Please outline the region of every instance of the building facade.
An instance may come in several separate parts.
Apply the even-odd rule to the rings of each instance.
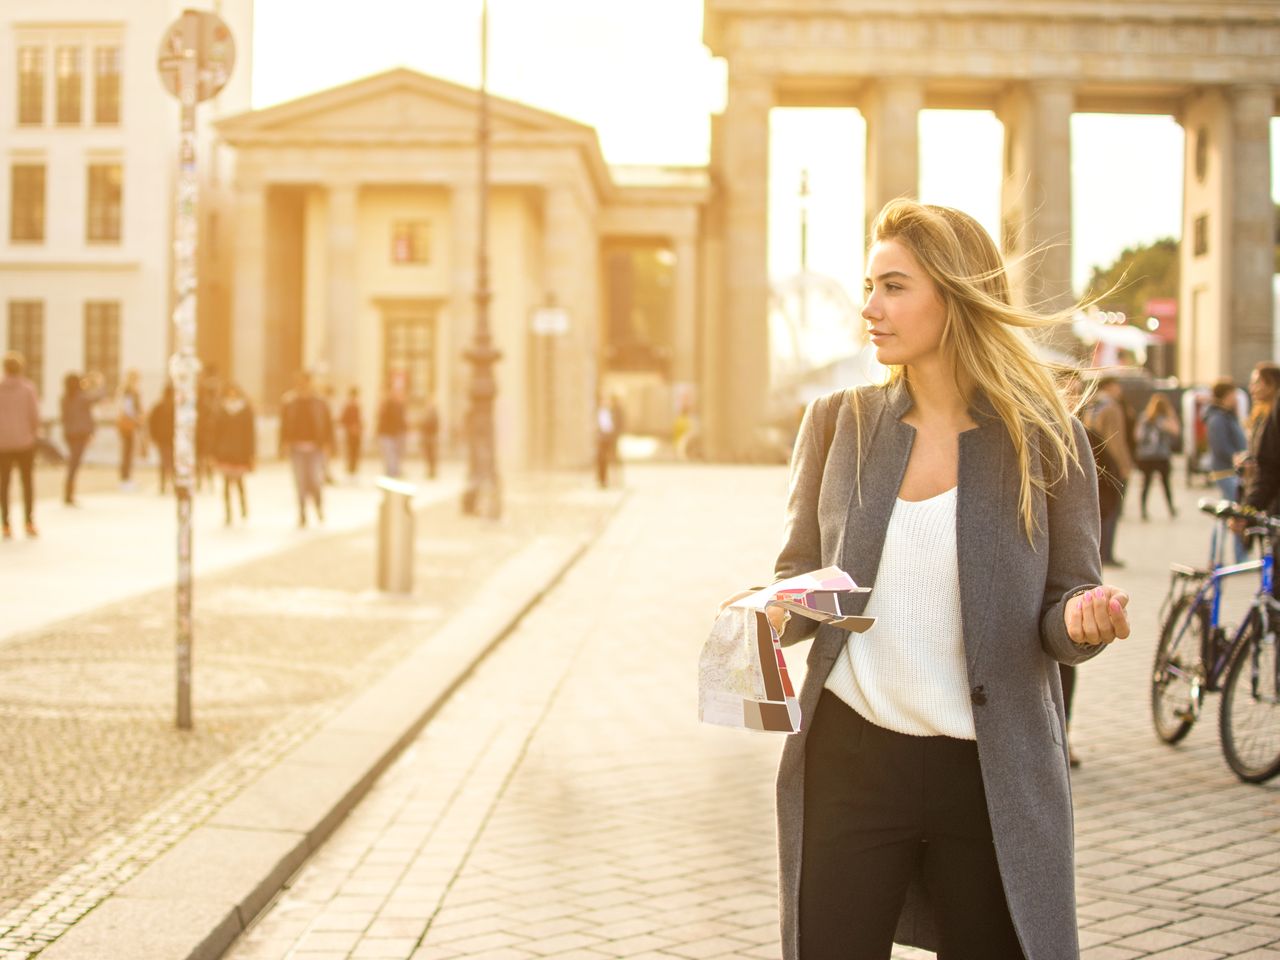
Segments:
[[[215,315],[202,316],[203,354],[227,370],[268,415],[301,369],[316,373],[339,397],[358,386],[370,415],[384,391],[397,386],[417,410],[430,399],[450,435],[461,435],[471,368],[463,359],[474,327],[479,215],[476,91],[403,68],[218,122],[218,135],[235,157],[234,196],[218,209],[234,252],[214,266],[209,282],[227,285],[231,294]],[[489,209],[490,323],[500,360],[495,418],[501,462],[507,467],[584,467],[594,456],[595,412],[603,394],[620,391],[629,410],[648,420],[669,422],[676,383],[692,388],[696,372],[701,212],[707,197],[706,171],[613,171],[605,165],[594,129],[527,105],[492,97]],[[609,303],[628,319],[630,352],[610,353]],[[656,299],[637,296],[637,287],[664,289]]]
[[[175,0],[121,0],[106,5],[96,0],[44,0],[37,4],[0,4],[0,227],[0,347],[22,351],[40,391],[43,415],[56,418],[62,378],[67,372],[99,371],[112,389],[128,368],[141,371],[145,398],[155,398],[165,378],[170,347],[172,201],[179,117],[178,104],[163,88],[155,65],[162,36],[186,5]],[[208,196],[215,197],[232,169],[214,154],[208,123],[218,115],[248,108],[251,68],[252,0],[224,0],[213,5],[231,28],[238,50],[233,79],[215,100],[201,107],[200,159]]]

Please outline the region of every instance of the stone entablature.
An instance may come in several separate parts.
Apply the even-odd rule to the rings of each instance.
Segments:
[[[704,36],[713,53],[731,59],[736,70],[798,78],[873,76],[891,73],[926,79],[964,77],[967,81],[1052,78],[1090,79],[1153,84],[1163,88],[1222,83],[1280,83],[1280,4],[1130,3],[887,3],[856,0],[792,3],[709,0]]]

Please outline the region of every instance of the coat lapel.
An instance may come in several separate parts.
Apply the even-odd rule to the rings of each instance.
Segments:
[[[861,476],[859,485],[856,468],[851,465],[850,474],[856,478],[851,486],[844,527],[845,538],[839,550],[840,566],[860,585],[873,587],[883,550],[887,527],[905,472],[916,430],[899,419],[910,408],[911,399],[905,384],[899,381],[883,392],[883,400],[874,411],[867,411],[871,429],[865,429],[860,446]]]
[[[1004,502],[1005,493],[1004,472],[1007,466],[1005,458],[1009,449],[1003,424],[983,398],[976,404],[973,414],[979,426],[960,434],[956,526],[957,556],[959,572],[963,634],[969,675],[975,676],[982,644],[989,631],[988,612],[991,608],[990,596],[998,561],[998,546],[1003,532],[993,529],[992,523],[1013,506]]]

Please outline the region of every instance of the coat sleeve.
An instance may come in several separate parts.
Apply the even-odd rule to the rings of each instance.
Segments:
[[[775,561],[774,581],[799,575],[820,568],[822,564],[818,503],[825,463],[821,440],[825,429],[826,399],[821,397],[808,406],[802,419],[792,455],[782,548]],[[818,623],[806,617],[792,616],[781,638],[784,645],[801,641],[815,632]]]
[[[1099,585],[1101,581],[1099,504],[1097,475],[1092,457],[1088,456],[1089,440],[1082,424],[1072,421],[1079,462],[1047,492],[1048,532],[1048,567],[1042,605],[1040,629],[1042,647],[1049,656],[1062,663],[1077,664],[1092,658],[1104,648],[1104,644],[1089,646],[1074,643],[1067,634],[1064,617],[1066,602],[1079,593]]]

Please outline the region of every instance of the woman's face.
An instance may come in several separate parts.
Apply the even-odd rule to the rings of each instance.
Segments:
[[[1251,400],[1254,404],[1270,404],[1274,402],[1276,395],[1276,391],[1273,387],[1269,386],[1267,382],[1257,371],[1253,371],[1250,376],[1249,389]]]
[[[862,311],[879,362],[884,365],[918,365],[938,358],[946,319],[945,306],[934,283],[908,248],[893,240],[883,240],[872,246],[868,259],[865,286],[865,301]]]

